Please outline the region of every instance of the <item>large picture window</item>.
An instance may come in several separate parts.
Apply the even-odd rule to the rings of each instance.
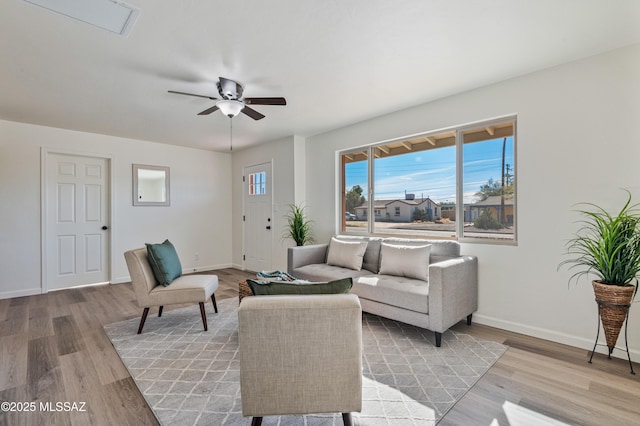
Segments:
[[[348,151],[341,152],[342,232],[349,234],[370,234],[440,238],[477,239],[487,241],[516,242],[515,117],[509,118],[429,133]]]

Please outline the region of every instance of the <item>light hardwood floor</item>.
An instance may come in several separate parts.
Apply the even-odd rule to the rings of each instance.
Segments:
[[[36,412],[0,413],[0,425],[158,425],[154,417],[103,331],[102,325],[140,316],[142,309],[138,308],[130,283],[63,290],[42,295],[0,300],[0,402],[37,403]],[[569,424],[592,425],[640,425],[640,365],[633,364],[638,375],[631,375],[627,361],[597,355],[589,365],[587,351],[476,324],[467,327],[462,321],[454,329],[484,339],[498,341],[509,346],[507,352],[441,421],[439,425],[509,425],[540,424],[542,418],[531,423],[517,422],[518,416],[546,416]],[[220,287],[216,294],[218,300],[237,297],[237,282],[253,275],[234,269],[213,271],[219,277]],[[82,412],[40,411],[40,403],[86,403]],[[180,306],[166,306],[166,313]]]

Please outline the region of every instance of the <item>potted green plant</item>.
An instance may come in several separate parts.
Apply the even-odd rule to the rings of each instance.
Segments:
[[[569,257],[559,265],[570,265],[569,270],[575,270],[569,281],[576,280],[585,275],[593,274],[598,278],[592,282],[606,339],[610,357],[618,338],[621,327],[625,320],[631,303],[637,291],[638,285],[637,277],[640,272],[640,213],[637,208],[638,204],[631,204],[631,195],[628,190],[628,199],[620,211],[614,216],[601,207],[592,203],[580,203],[588,209],[576,210],[582,215],[581,226],[573,237],[567,242],[567,253]]]
[[[287,220],[287,225],[285,229],[283,237],[293,239],[296,243],[297,246],[301,246],[315,242],[314,241],[311,226],[312,221],[307,220],[303,205],[290,204],[288,213],[285,217]]]

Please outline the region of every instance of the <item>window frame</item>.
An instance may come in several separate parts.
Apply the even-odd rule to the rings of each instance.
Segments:
[[[346,209],[346,167],[345,156],[356,153],[365,153],[367,165],[367,179],[366,198],[365,211],[375,211],[375,172],[374,168],[376,148],[396,142],[400,142],[421,137],[428,137],[451,132],[455,133],[455,170],[456,183],[455,212],[456,218],[464,218],[464,132],[484,127],[488,128],[508,124],[512,125],[513,149],[513,229],[512,238],[494,239],[471,236],[465,236],[464,229],[464,220],[456,220],[455,235],[449,237],[440,235],[428,234],[424,231],[405,235],[410,238],[424,238],[433,239],[456,240],[462,243],[474,243],[498,245],[518,245],[518,199],[517,120],[517,113],[504,116],[426,132],[380,141],[367,145],[336,151],[336,158],[338,165],[338,194],[342,194],[338,209],[341,219],[336,226],[339,233],[361,235],[361,233],[347,231],[345,215]],[[395,237],[405,236],[399,233],[386,233],[375,230],[376,215],[366,215],[367,224],[366,229],[366,236],[380,236],[391,235]]]

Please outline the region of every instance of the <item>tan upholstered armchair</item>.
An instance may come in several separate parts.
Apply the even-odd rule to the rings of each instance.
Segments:
[[[263,416],[326,413],[341,413],[345,425],[351,425],[351,412],[361,412],[362,398],[362,323],[360,302],[357,296],[350,294],[331,295],[275,296],[260,296],[244,297],[238,310],[241,396],[243,416],[253,416],[252,425],[259,426]]]
[[[140,248],[125,252],[124,255],[137,299],[138,305],[144,308],[137,334],[142,332],[150,307],[159,306],[158,317],[162,315],[163,306],[172,304],[199,303],[204,330],[208,330],[204,304],[210,297],[216,314],[218,312],[214,293],[218,287],[218,277],[214,275],[184,275],[177,278],[168,286],[163,286],[158,283],[155,278],[149,262],[146,248]]]

